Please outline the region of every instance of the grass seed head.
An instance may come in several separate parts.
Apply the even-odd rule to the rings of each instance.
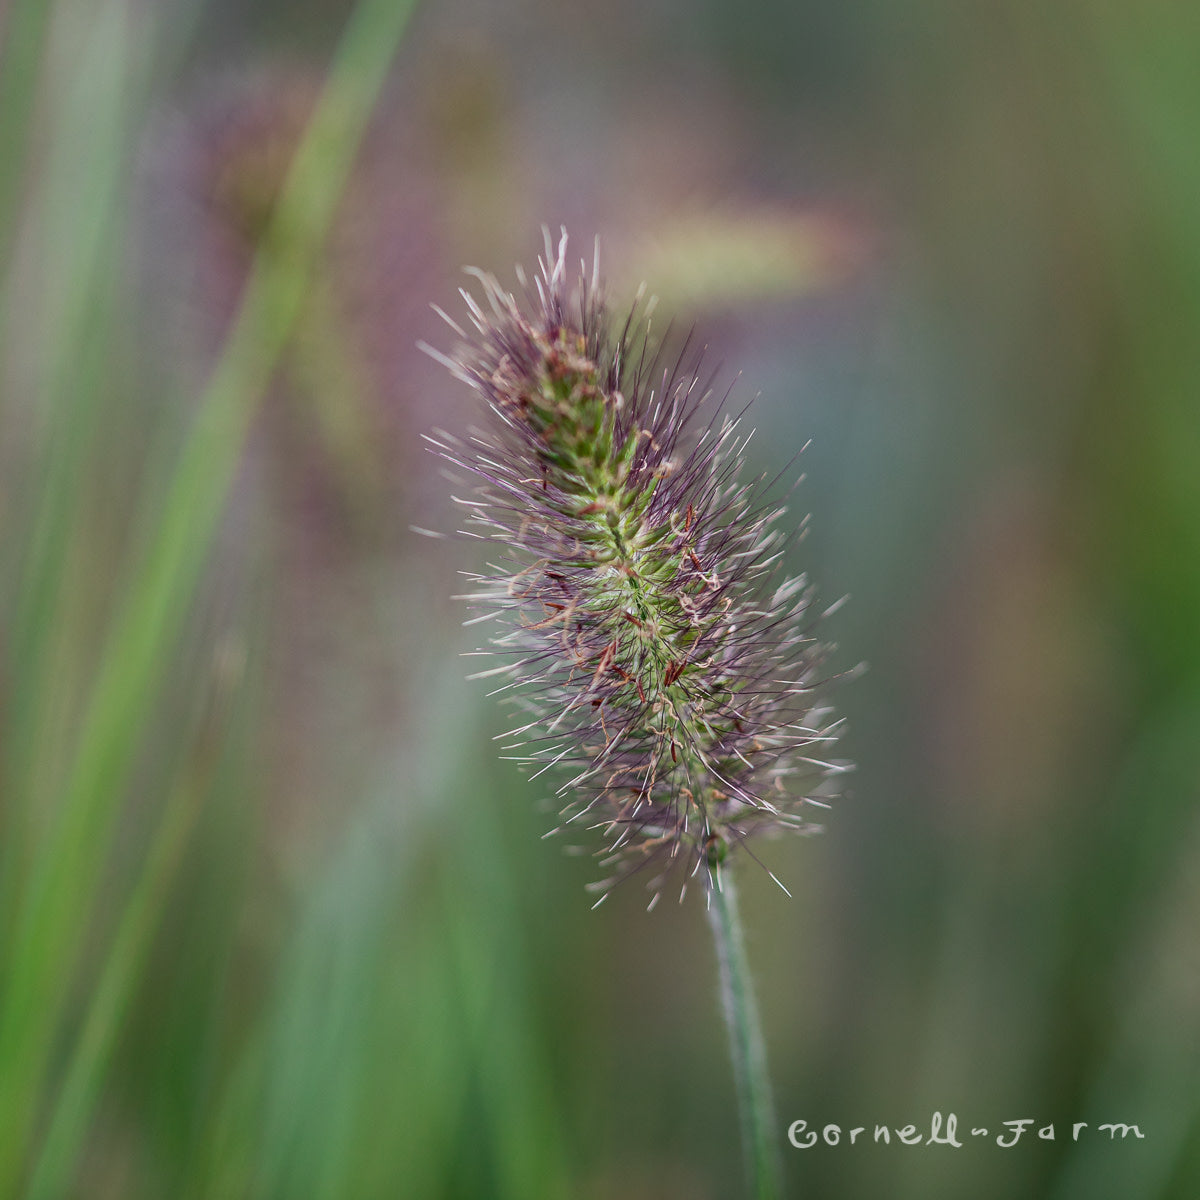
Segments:
[[[488,424],[464,439],[439,434],[433,446],[474,481],[473,494],[458,498],[466,514],[463,534],[489,542],[494,562],[474,577],[469,601],[496,632],[484,649],[497,663],[478,675],[492,678],[519,718],[505,739],[506,751],[540,775],[555,771],[563,827],[584,826],[603,836],[601,899],[616,882],[645,869],[655,899],[672,870],[714,886],[720,864],[759,833],[813,832],[805,813],[836,790],[833,780],[849,767],[829,757],[840,726],[818,696],[827,650],[814,633],[813,592],[803,577],[783,577],[784,511],[761,480],[741,479],[747,434],[689,348],[670,358],[652,336],[641,304],[616,323],[604,302],[596,263],[568,277],[566,232],[555,248],[549,236],[536,278],[515,295],[475,270],[480,296],[463,291],[470,328],[449,321],[461,340],[450,356],[431,351],[485,402]]]

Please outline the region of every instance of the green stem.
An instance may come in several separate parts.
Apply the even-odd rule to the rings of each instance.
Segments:
[[[719,968],[722,1006],[728,1030],[736,1086],[744,1151],[754,1200],[777,1200],[782,1195],[780,1164],[775,1136],[775,1119],[763,1039],[752,986],[732,873],[727,869],[715,869],[715,887],[710,891],[708,914],[716,946]]]

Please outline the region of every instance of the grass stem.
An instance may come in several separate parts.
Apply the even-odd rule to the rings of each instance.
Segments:
[[[775,1133],[775,1118],[764,1045],[747,958],[734,881],[729,869],[718,869],[716,886],[711,890],[708,914],[718,958],[722,1007],[729,1035],[745,1157],[754,1200],[777,1200],[782,1195],[780,1164]]]

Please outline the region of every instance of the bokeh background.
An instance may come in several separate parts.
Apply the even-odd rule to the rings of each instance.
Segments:
[[[0,1196],[723,1200],[743,1193],[734,1097],[700,897],[647,914],[636,883],[589,911],[594,864],[545,841],[544,794],[493,753],[505,716],[465,675],[457,572],[472,565],[470,545],[416,538],[409,526],[452,527],[449,488],[419,434],[472,420],[471,399],[414,345],[449,340],[428,303],[455,311],[462,263],[511,274],[541,249],[540,225],[566,223],[582,256],[598,233],[615,302],[645,284],[756,402],[755,469],[779,471],[810,437],[797,504],[814,519],[792,565],[849,602],[829,623],[838,667],[870,670],[835,693],[858,772],[821,838],[763,848],[794,900],[752,869],[741,884],[783,1131],[789,1122],[896,1127],[954,1110],[962,1131],[1029,1117],[1057,1134],[1015,1146],[785,1148],[790,1196],[1192,1200],[1200,1186],[1200,75],[1200,7],[1151,0],[864,0],[834,5],[795,0],[423,0],[22,0],[7,0],[0,23]],[[1104,1122],[1138,1123],[1145,1139],[1110,1142]]]

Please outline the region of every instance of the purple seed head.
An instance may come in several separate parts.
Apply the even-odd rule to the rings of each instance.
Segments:
[[[506,749],[539,775],[556,771],[563,829],[581,825],[603,834],[606,878],[595,886],[605,896],[614,883],[648,866],[653,906],[671,870],[713,886],[719,865],[757,833],[815,831],[804,811],[833,793],[832,779],[849,767],[828,757],[841,725],[817,696],[828,646],[817,640],[806,577],[782,577],[784,510],[761,484],[740,479],[747,440],[740,415],[730,415],[687,348],[668,361],[638,304],[622,323],[611,321],[594,266],[567,280],[565,231],[556,251],[548,237],[538,276],[519,299],[479,271],[482,301],[464,291],[473,333],[448,320],[462,340],[451,357],[430,351],[485,401],[490,421],[464,440],[441,434],[431,441],[440,454],[473,477],[475,494],[458,499],[466,512],[465,535],[490,542],[493,561],[473,581],[468,599],[496,632],[482,652],[499,663],[477,676],[493,678],[519,718],[505,737]]]

